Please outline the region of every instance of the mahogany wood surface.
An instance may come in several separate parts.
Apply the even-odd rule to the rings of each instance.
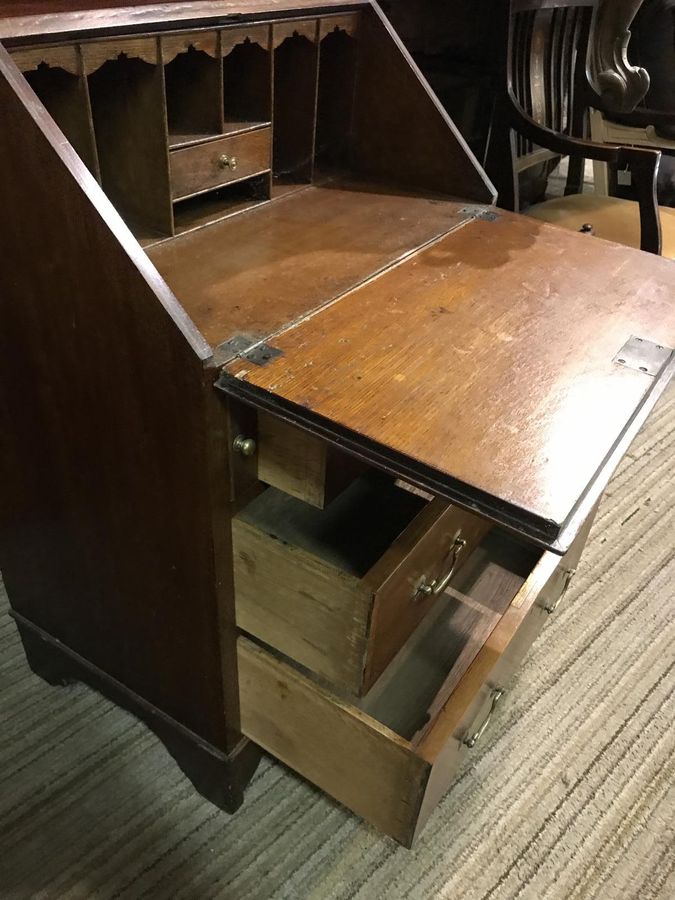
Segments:
[[[227,530],[213,525],[227,499],[227,456],[218,448],[224,427],[213,414],[225,415],[211,388],[213,373],[203,368],[210,351],[191,326],[91,176],[33,97],[4,50],[0,47],[0,108],[12,140],[0,141],[0,204],[11,213],[0,227],[3,261],[0,271],[0,408],[5,426],[1,447],[0,566],[14,609],[102,671],[216,747],[226,751],[236,744],[236,683],[222,676],[221,641],[228,641],[227,622],[218,630],[217,593],[230,583],[215,573],[214,533],[228,544]],[[224,655],[232,664],[234,649]]]
[[[281,180],[304,183],[312,181],[313,166],[318,68],[318,47],[315,39],[318,32],[318,20],[308,20],[305,29],[300,22],[297,29],[293,23],[273,29],[274,38],[280,41],[274,52],[273,112],[274,128],[273,166],[275,176]]]
[[[106,62],[89,77],[89,87],[103,188],[116,207],[133,227],[169,234],[173,228],[169,184],[169,165],[166,130],[166,117],[161,68],[136,58]]]
[[[68,140],[94,175],[100,175],[87,82],[85,78],[58,67],[54,69],[41,67],[24,73],[27,80]]]
[[[496,196],[494,188],[438,100],[428,89],[412,59],[398,37],[377,7],[362,15],[358,31],[358,57],[353,122],[354,139],[350,159],[355,171],[368,174],[380,180],[393,180],[400,185],[441,192],[479,203],[492,203]]]
[[[150,248],[147,253],[206,339],[215,347],[241,333],[263,338],[354,287],[427,242],[456,227],[468,217],[460,212],[462,204],[409,195],[361,185],[325,184],[288,194],[268,206],[260,206],[225,221]]]
[[[488,521],[435,497],[417,517],[412,527],[403,532],[373,570],[368,573],[367,581],[379,587],[375,594],[370,630],[377,638],[373,643],[366,662],[364,685],[369,689],[385,670],[396,654],[439,600],[437,595],[424,596],[416,593],[422,579],[426,585],[442,580],[452,569],[451,589],[477,547],[490,529]],[[456,537],[465,542],[459,554],[454,555],[453,548]]]
[[[670,263],[491,209],[493,188],[376,6],[336,0],[222,0],[145,4],[0,2],[0,30],[43,101],[101,181],[105,196],[0,45],[0,167],[0,247],[0,412],[6,425],[0,448],[0,565],[31,664],[46,677],[83,677],[153,723],[200,791],[234,809],[259,753],[242,732],[408,845],[451,780],[467,732],[489,707],[493,679],[511,671],[542,622],[534,601],[561,592],[565,569],[583,542],[602,485],[675,369],[673,356],[656,379],[612,362],[631,334],[675,345],[675,273]],[[447,573],[460,535],[466,542],[447,615],[422,625],[436,598],[418,599],[419,587]],[[387,489],[353,499],[364,463],[384,470],[367,476]],[[492,519],[528,535],[529,545],[498,528],[483,542]],[[375,685],[361,705],[340,698],[339,684],[358,694]],[[258,441],[258,457],[238,453],[237,437]],[[278,657],[279,652],[332,682],[332,688]],[[562,551],[579,532],[568,557],[540,552],[537,543]],[[145,255],[119,215],[124,214],[147,250]]]
[[[473,221],[384,275],[278,335],[270,342],[280,354],[261,367],[237,359],[227,365],[223,388],[255,402],[276,404],[286,416],[334,430],[334,423],[357,442],[369,442],[415,461],[438,482],[458,491],[463,484],[492,498],[493,509],[502,503],[531,515],[535,526],[556,537],[657,379],[612,362],[632,334],[671,347],[675,344],[675,271],[671,262],[504,213],[495,221]]]

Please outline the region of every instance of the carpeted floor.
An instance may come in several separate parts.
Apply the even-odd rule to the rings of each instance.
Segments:
[[[3,594],[0,623],[0,898],[24,898],[290,898],[388,898],[485,898],[639,900],[675,898],[675,391],[671,388],[610,486],[570,597],[544,631],[495,719],[490,743],[476,753],[438,809],[413,852],[399,848],[276,763],[267,760],[258,771],[242,809],[231,818],[200,799],[154,737],[134,719],[84,687],[49,688],[27,670]]]

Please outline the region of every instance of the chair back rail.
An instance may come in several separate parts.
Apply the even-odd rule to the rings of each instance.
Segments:
[[[594,143],[587,138],[590,107],[602,110],[606,101],[624,108],[638,103],[648,88],[649,78],[644,70],[629,64],[626,51],[630,35],[629,27],[642,0],[501,0],[496,7],[502,11],[502,82],[496,98],[485,163],[488,172],[499,193],[499,206],[520,211],[520,173],[534,165],[569,156],[569,168],[565,194],[582,192],[585,159],[600,161],[631,171],[639,204],[642,249],[661,253],[660,221],[654,185],[661,153],[655,150],[615,144]]]
[[[561,134],[583,137],[586,129],[585,117],[588,103],[587,76],[589,41],[597,0],[521,0],[511,4],[507,58],[507,87],[513,102],[538,124]],[[516,145],[518,171],[541,162],[541,150],[526,136],[518,134]]]

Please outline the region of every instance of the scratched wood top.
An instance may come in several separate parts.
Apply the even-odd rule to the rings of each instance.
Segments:
[[[263,338],[340,295],[431,240],[451,230],[467,219],[462,203],[430,199],[365,186],[330,184],[301,190],[208,227],[151,247],[146,251],[198,328],[213,348],[241,333]]]
[[[657,379],[617,365],[612,359],[632,334],[672,347],[675,343],[675,267],[672,262],[504,212],[496,222],[474,220],[397,267],[270,340],[282,354],[260,367],[237,358],[228,365],[220,384],[225,390],[303,422],[371,455],[417,473],[419,482],[451,486],[450,494],[487,497],[496,509],[518,510],[551,536],[558,534]]]

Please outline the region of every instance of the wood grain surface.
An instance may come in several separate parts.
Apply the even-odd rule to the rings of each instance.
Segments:
[[[389,192],[358,184],[327,184],[286,195],[270,205],[257,208],[215,225],[149,249],[149,256],[208,341],[215,346],[241,333],[263,338],[371,277],[417,248],[460,224],[468,217],[460,212],[461,204]]]
[[[497,221],[475,220],[372,282],[275,337],[272,344],[281,353],[262,368],[238,359],[228,365],[226,389],[256,402],[276,404],[286,415],[331,429],[338,425],[355,444],[368,442],[415,461],[419,469],[451,490],[475,490],[510,509],[524,511],[542,531],[557,535],[657,379],[612,362],[632,334],[672,347],[675,343],[675,269],[670,261],[564,231],[512,214],[501,214]]]
[[[394,635],[373,633],[372,607],[383,585],[392,595],[395,581],[409,598],[413,589],[404,580],[414,562],[401,558],[405,555],[422,555],[421,568],[447,552],[425,538],[445,507],[435,508],[435,519],[423,515],[419,528],[416,521],[425,501],[383,480],[362,479],[352,485],[323,511],[271,489],[261,494],[233,520],[234,575],[237,625],[319,674],[357,694],[363,693],[366,657],[380,640],[385,640],[390,659],[430,606],[410,604],[405,622],[399,626],[399,645],[391,651]],[[398,546],[398,537],[409,530],[413,536]]]
[[[357,89],[354,100],[354,114],[351,126],[354,135],[350,158],[355,170],[383,181],[391,180],[400,185],[441,192],[477,203],[492,203],[496,196],[494,188],[440,102],[430,90],[419,69],[378,7],[372,7],[360,17],[357,39],[358,55]]]
[[[441,580],[452,570],[454,574],[450,584],[451,588],[491,526],[488,521],[450,504],[439,498],[434,498],[418,515],[414,521],[399,537],[368,574],[367,580],[374,588],[374,603],[370,625],[370,630],[373,637],[369,648],[363,680],[365,690],[371,687],[422,621],[440,601],[440,595],[424,596],[416,592],[422,580],[427,585]],[[454,540],[459,536],[465,543],[459,555],[453,555]]]
[[[241,637],[237,644],[240,679],[242,730],[257,743],[356,812],[403,843],[408,842],[431,766],[415,755],[408,743],[387,728],[316,684],[248,639]]]
[[[203,367],[210,353],[87,170],[42,108],[0,47],[0,107],[12,140],[1,141],[0,202],[11,214],[1,231],[4,259],[0,277],[0,404],[4,437],[0,445],[0,470],[3,485],[0,509],[0,566],[14,608],[76,653],[210,743],[224,750],[236,745],[236,682],[231,675],[235,645],[221,655],[221,641],[234,640],[225,621],[219,632],[218,591],[227,592],[229,581],[216,569],[226,551],[214,542],[230,543],[222,518],[214,526],[214,507],[225,508],[227,488],[227,459],[215,420],[225,415],[211,387],[213,374]]]
[[[258,418],[257,474],[260,481],[277,488],[318,508],[322,509],[362,472],[364,467],[354,457],[342,453],[332,445],[316,437],[303,429],[292,426],[277,417],[259,413]]]
[[[170,235],[173,227],[169,185],[169,172],[163,78],[161,68],[136,57],[105,62],[88,79],[103,188],[125,220],[135,227]]]

